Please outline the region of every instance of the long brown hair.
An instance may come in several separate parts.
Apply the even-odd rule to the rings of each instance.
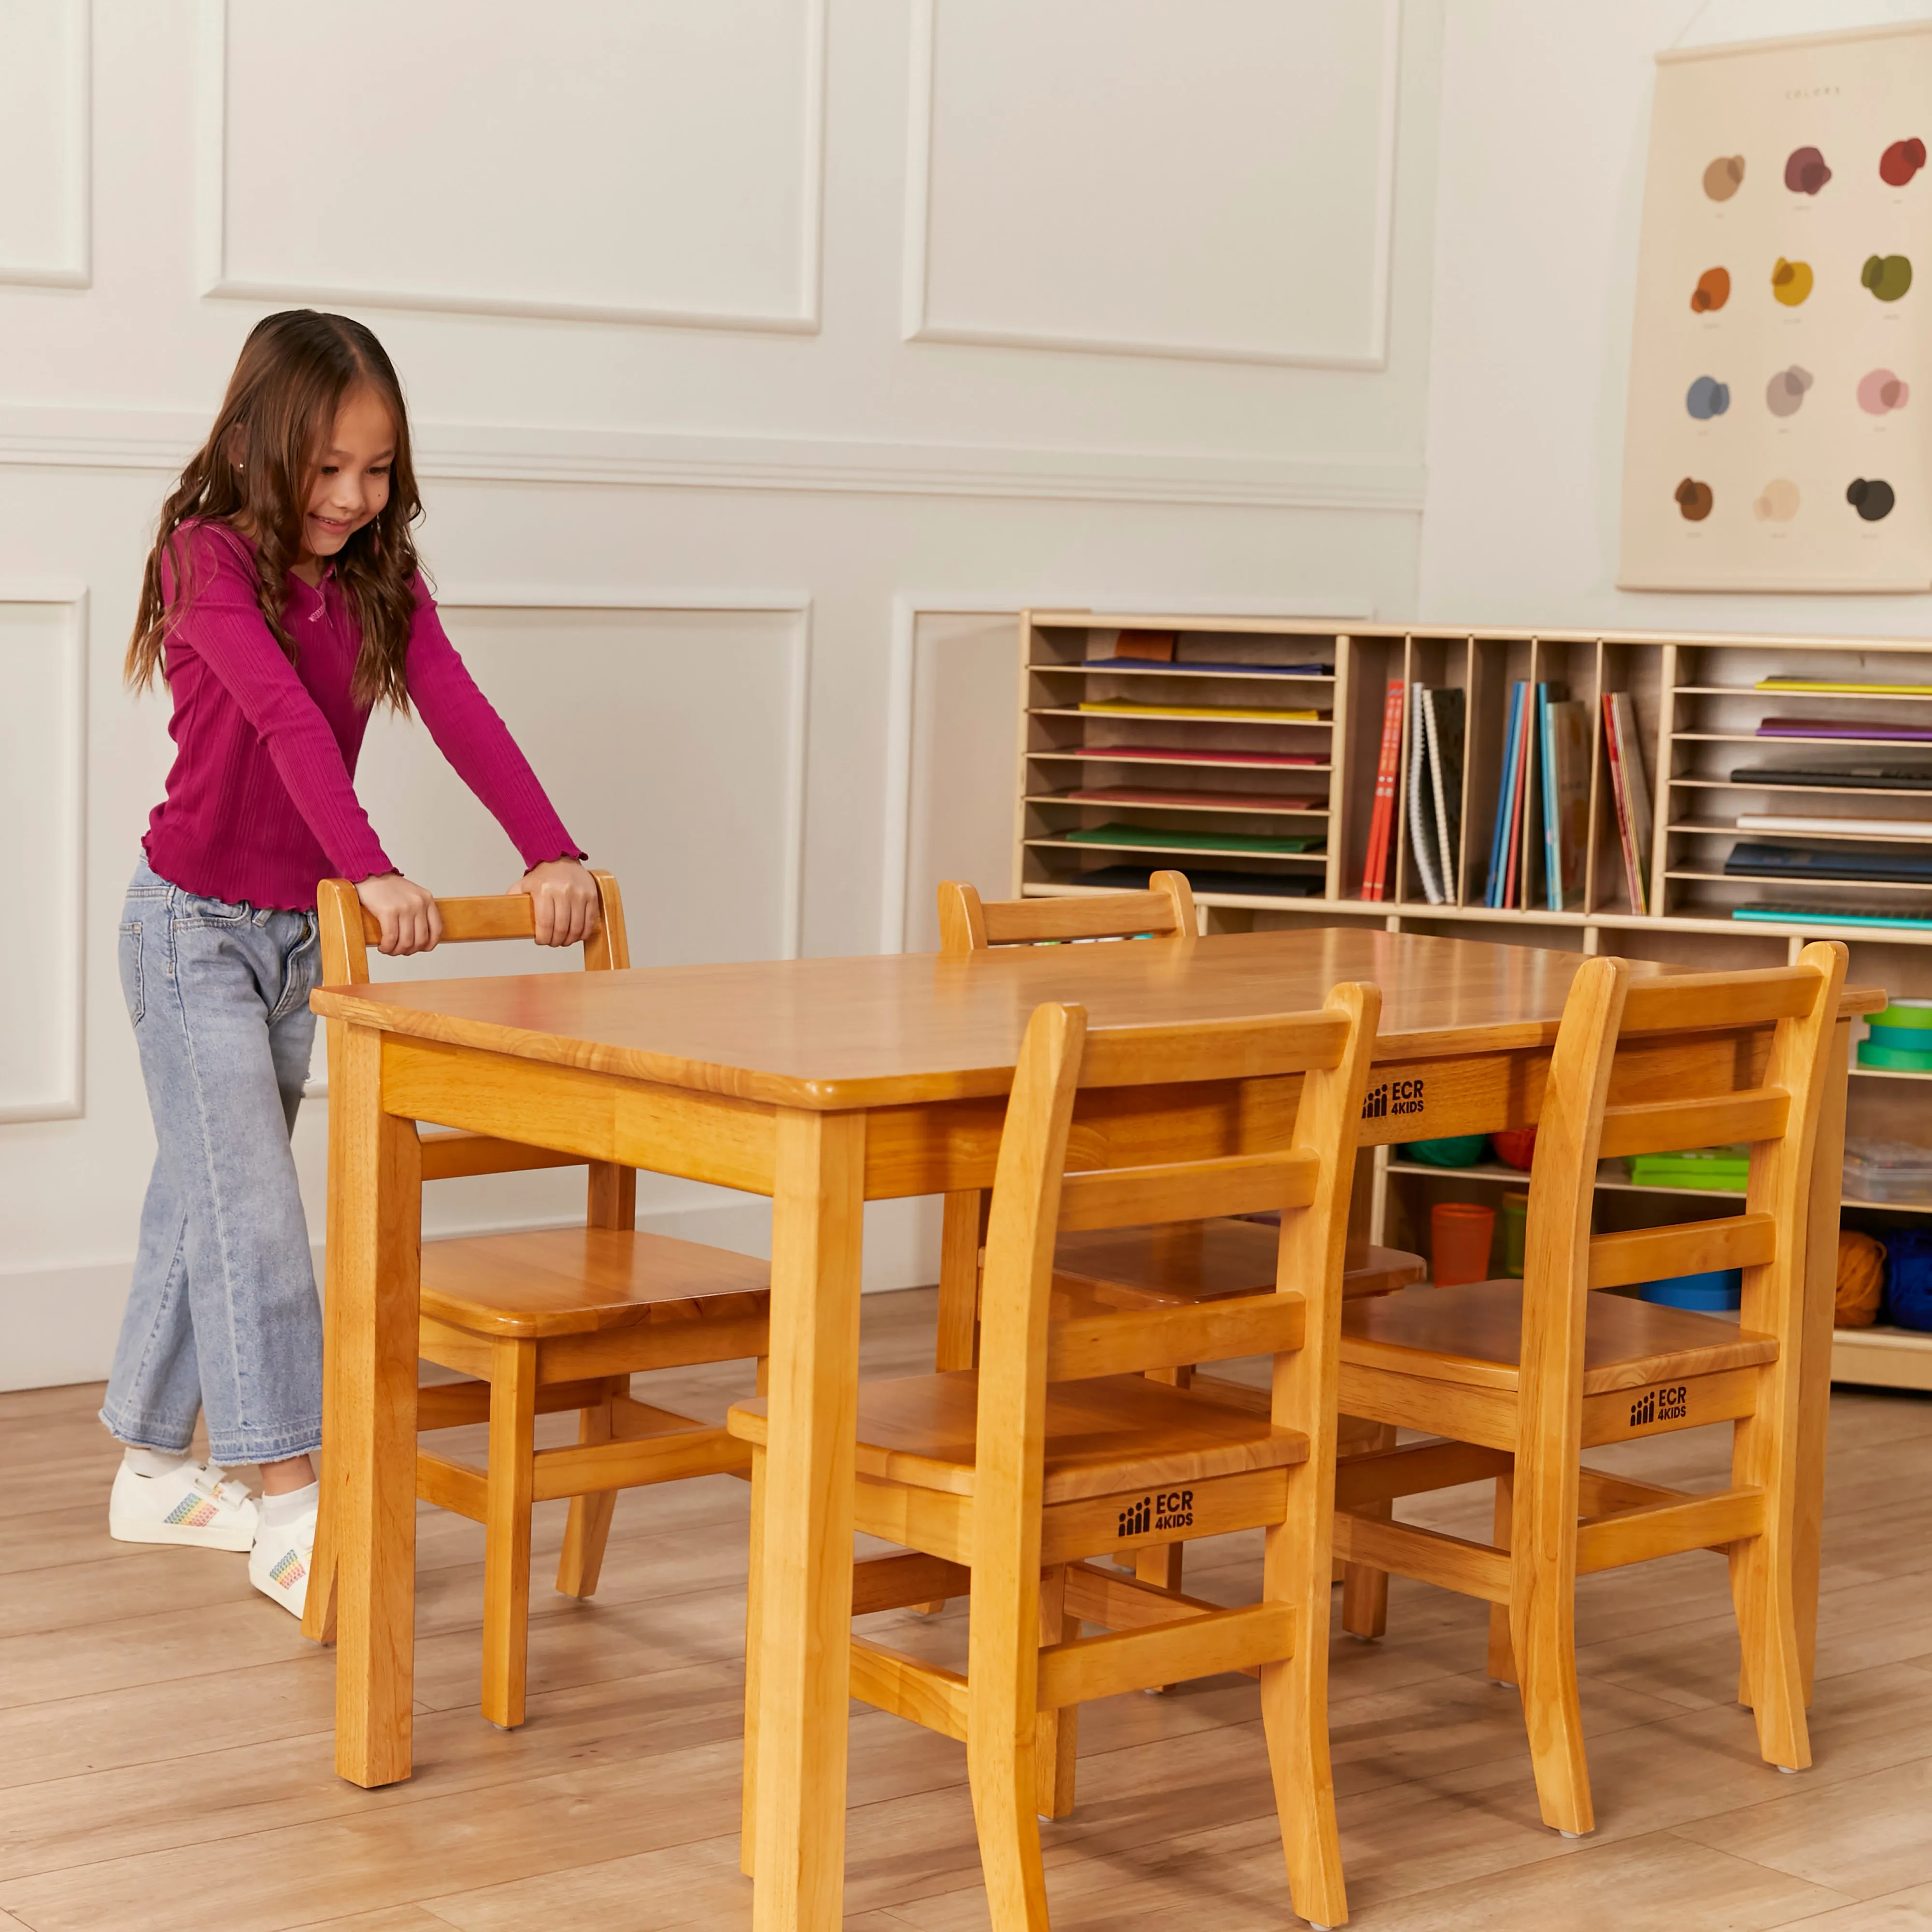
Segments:
[[[257,604],[273,636],[292,663],[298,650],[282,619],[287,572],[299,560],[306,509],[321,452],[341,404],[352,388],[366,386],[386,405],[394,427],[394,454],[388,500],[380,514],[354,533],[332,561],[335,576],[360,620],[361,644],[351,691],[358,704],[408,708],[404,665],[418,562],[410,527],[422,514],[412,462],[406,411],[395,370],[376,338],[362,324],[340,315],[301,308],[266,316],[248,335],[212,429],[164,504],[146,566],[124,675],[136,689],[165,674],[166,641],[191,598],[192,586],[182,581],[185,552],[174,541],[182,524],[193,519],[224,523],[252,540]],[[161,563],[171,544],[175,596],[164,596]]]

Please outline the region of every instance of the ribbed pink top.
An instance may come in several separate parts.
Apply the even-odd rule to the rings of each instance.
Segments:
[[[356,880],[394,869],[356,796],[352,782],[369,712],[350,694],[361,635],[354,610],[331,576],[316,590],[290,575],[284,620],[298,649],[292,664],[276,642],[256,604],[253,554],[245,538],[221,524],[184,525],[175,547],[187,559],[188,604],[166,642],[166,667],[177,754],[143,844],[151,868],[164,879],[197,895],[266,908],[310,908],[320,879],[332,874]],[[420,577],[405,666],[409,698],[452,766],[503,826],[527,866],[580,853],[503,722],[475,684],[446,634]],[[163,594],[176,596],[173,554],[164,556]]]

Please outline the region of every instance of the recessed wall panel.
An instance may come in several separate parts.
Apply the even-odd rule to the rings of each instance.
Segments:
[[[0,8],[0,280],[80,285],[88,272],[87,0],[7,0]]]

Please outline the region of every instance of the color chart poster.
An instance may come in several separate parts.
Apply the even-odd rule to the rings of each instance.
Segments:
[[[1660,56],[1642,229],[1626,436],[1619,586],[1634,590],[1898,592],[1932,589],[1932,22],[1906,27],[1668,53]]]

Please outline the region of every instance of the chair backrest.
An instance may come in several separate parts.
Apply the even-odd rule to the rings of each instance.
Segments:
[[[946,880],[938,889],[942,953],[955,956],[994,946],[1068,940],[1132,938],[1143,935],[1181,939],[1197,937],[1198,926],[1191,889],[1184,874],[1174,870],[1152,872],[1147,890],[986,902],[970,884]]]
[[[419,1129],[425,1180],[587,1164],[581,1158],[458,1130]],[[367,946],[380,938],[380,922],[362,907],[352,884],[341,879],[325,879],[319,884],[317,906],[323,985],[362,985],[370,980]],[[445,944],[535,938],[535,903],[526,893],[438,898]],[[592,871],[600,900],[598,925],[583,944],[583,965],[588,970],[623,970],[630,965],[626,932],[618,882],[608,872]],[[590,1162],[589,1220],[594,1226],[628,1227],[634,1226],[635,1171]],[[330,1030],[332,1068],[336,1048],[334,1029]]]
[[[1358,1130],[1381,997],[1373,986],[1342,985],[1320,1011],[1245,1020],[1089,1030],[1082,1007],[1046,1004],[1031,1016],[1016,1070],[998,1160],[986,1250],[978,1405],[976,1534],[1009,1538],[1022,1574],[1036,1570],[1048,1383],[1264,1352],[1274,1354],[1274,1419],[1310,1436],[1311,1464],[1332,1472],[1342,1273]],[[1280,1209],[1280,1258],[1275,1292],[1186,1310],[1108,1313],[1093,1320],[1049,1322],[1053,1252],[1058,1232]],[[1302,1076],[1294,1128],[1282,1150],[1162,1165],[1065,1172],[1078,1089],[1272,1078]],[[1203,1346],[1204,1324],[1212,1323],[1216,1344]]]
[[[1688,1273],[1739,1267],[1744,1272],[1743,1328],[1777,1336],[1784,1360],[1794,1360],[1801,1339],[1810,1174],[1848,950],[1840,941],[1810,944],[1791,968],[1634,980],[1628,962],[1604,957],[1586,961],[1571,986],[1552,1058],[1533,1158],[1526,1249],[1519,1427],[1576,1432],[1580,1407],[1587,1293]],[[1744,1213],[1722,1218],[1592,1237],[1592,1214],[1599,1159],[1748,1142],[1750,1157]],[[1772,1028],[1768,1056],[1754,1085],[1746,1036]]]

